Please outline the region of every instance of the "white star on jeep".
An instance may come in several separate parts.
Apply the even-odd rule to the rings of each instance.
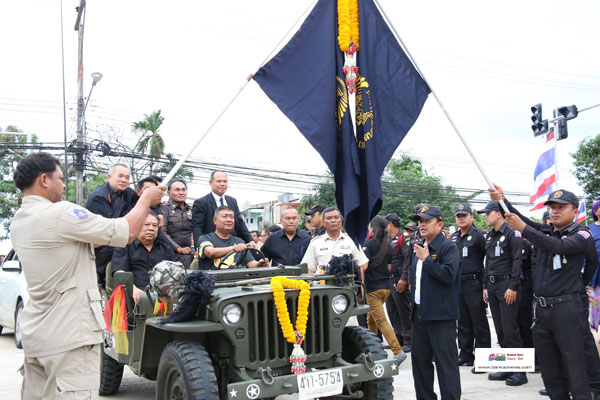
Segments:
[[[232,389],[230,393],[231,397],[237,397],[237,391],[234,389]]]
[[[246,392],[247,397],[251,399],[255,399],[258,398],[260,391],[259,387],[255,384],[252,384],[247,387]]]
[[[397,371],[396,370],[398,366],[395,362],[394,364],[392,364],[391,368],[393,371]]]

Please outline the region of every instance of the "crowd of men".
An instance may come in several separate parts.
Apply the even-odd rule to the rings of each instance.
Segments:
[[[489,188],[491,201],[476,213],[484,214],[488,232],[475,228],[473,210],[466,202],[456,205],[453,222],[457,228],[451,235],[443,212],[432,204],[417,204],[411,221],[402,221],[396,213],[374,217],[369,226],[369,237],[361,249],[343,230],[343,216],[337,208],[319,204],[304,213],[306,230],[299,229],[300,213],[293,207],[282,210],[280,224],[257,231],[249,231],[239,211],[236,199],[226,194],[229,182],[225,171],[212,171],[209,181],[211,191],[188,205],[186,180],[174,179],[165,187],[169,200],[159,203],[164,188],[158,176],[147,176],[130,189],[130,170],[125,164],[116,164],[109,169],[106,183],[91,193],[84,208],[61,201],[64,188],[59,160],[46,153],[35,153],[21,160],[14,181],[26,197],[11,226],[13,245],[24,265],[33,303],[23,313],[22,332],[26,356],[24,390],[37,399],[56,387],[57,374],[69,373],[69,368],[84,368],[91,381],[97,376],[97,365],[80,365],[82,360],[98,358],[101,324],[91,319],[89,331],[78,331],[78,337],[56,334],[53,344],[35,339],[61,329],[51,321],[90,320],[89,310],[76,306],[84,303],[98,306],[96,284],[104,285],[107,273],[132,272],[135,302],[148,284],[148,270],[162,260],[180,261],[187,268],[205,269],[307,264],[309,273],[325,273],[332,256],[350,255],[360,268],[366,300],[372,311],[358,322],[384,337],[399,364],[412,352],[412,369],[417,399],[435,399],[434,372],[436,368],[442,399],[457,399],[461,397],[460,366],[469,366],[476,374],[475,349],[492,347],[487,311],[491,313],[498,342],[502,348],[534,347],[545,386],[540,392],[554,399],[583,399],[600,394],[600,360],[588,323],[588,296],[587,291],[598,265],[598,230],[575,224],[579,201],[573,193],[560,189],[550,194],[546,204],[550,210],[541,224],[522,216],[505,197],[501,187]],[[511,387],[528,383],[525,372],[495,372],[488,374],[488,380],[501,380]],[[57,294],[75,287],[73,303],[54,308]],[[35,260],[51,256],[59,260],[57,271],[52,274]],[[82,262],[95,263],[96,277],[77,266]],[[78,278],[65,288],[63,277],[71,273]],[[30,228],[35,221],[44,233],[33,235]],[[600,201],[593,210],[595,222],[600,215]],[[57,363],[57,356],[64,371],[48,367]]]

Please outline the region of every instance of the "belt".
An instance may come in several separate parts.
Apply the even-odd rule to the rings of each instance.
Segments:
[[[469,274],[465,274],[461,275],[461,281],[465,281],[476,280],[480,279],[481,275],[481,272],[476,272],[478,273]]]
[[[508,280],[512,277],[509,275],[490,275],[488,276],[488,280],[490,283],[494,283],[506,280]]]
[[[553,306],[553,305],[571,301],[579,297],[578,293],[568,294],[559,296],[551,297],[539,297],[534,295],[534,298],[537,304],[538,304],[542,307]]]

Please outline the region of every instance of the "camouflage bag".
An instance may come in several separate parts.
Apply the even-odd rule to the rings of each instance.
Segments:
[[[184,267],[180,262],[162,261],[155,266],[149,271],[151,288],[156,297],[169,299],[172,298],[177,298],[183,290],[183,285],[186,274],[186,271]]]

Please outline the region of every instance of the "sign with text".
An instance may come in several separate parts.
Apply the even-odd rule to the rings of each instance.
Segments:
[[[535,350],[532,348],[475,348],[475,358],[474,367],[477,372],[533,372],[535,369]]]

